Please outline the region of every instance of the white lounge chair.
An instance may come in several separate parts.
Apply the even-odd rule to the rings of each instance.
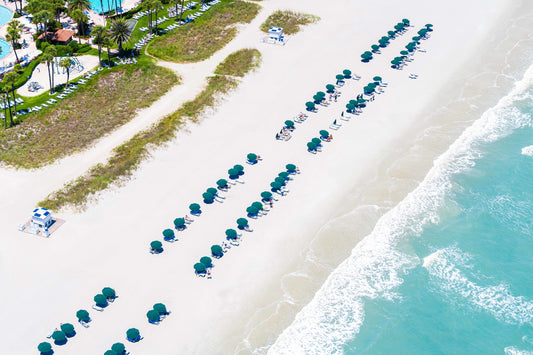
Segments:
[[[102,312],[104,309],[96,305],[92,305],[92,308],[97,311]]]

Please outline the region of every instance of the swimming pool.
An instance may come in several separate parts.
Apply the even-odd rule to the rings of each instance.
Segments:
[[[103,3],[103,8],[106,13],[110,9],[115,9],[115,5],[117,2],[120,7],[122,3],[122,0],[94,0],[90,0],[91,6],[92,9],[98,13],[101,13],[102,5]]]
[[[11,47],[9,43],[1,39],[0,40],[0,49],[1,47],[0,59],[4,58],[5,57],[10,53],[12,48]]]
[[[0,26],[4,25],[5,24],[10,21],[13,15],[13,12],[7,8],[3,6],[0,6]],[[1,47],[0,59],[1,59],[7,56],[11,51],[11,47],[9,43],[1,39],[0,40],[0,49]]]

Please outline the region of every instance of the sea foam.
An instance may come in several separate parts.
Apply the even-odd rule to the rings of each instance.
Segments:
[[[522,155],[533,156],[533,145],[532,145],[530,146],[529,146],[522,148],[521,153]]]
[[[333,271],[308,305],[299,312],[290,326],[284,330],[269,350],[269,354],[335,354],[342,353],[343,344],[355,337],[364,321],[365,314],[364,310],[365,300],[379,298],[393,299],[397,296],[394,291],[403,281],[402,276],[405,271],[421,263],[415,255],[410,255],[398,250],[397,246],[404,236],[418,235],[425,224],[438,222],[438,211],[446,195],[452,186],[451,177],[470,168],[481,155],[479,146],[499,139],[511,133],[514,129],[531,125],[531,117],[512,106],[515,101],[531,99],[531,94],[527,89],[533,85],[533,64],[526,72],[523,79],[516,83],[512,91],[500,100],[496,106],[488,110],[464,132],[450,147],[445,153],[435,160],[434,165],[420,185],[395,207],[383,216],[377,223],[373,231],[352,250],[352,254]]]
[[[502,284],[490,286],[482,286],[472,281],[461,271],[461,267],[465,266],[465,261],[471,258],[455,247],[450,247],[438,251],[424,258],[423,266],[427,269],[433,284],[442,292],[446,294],[445,299],[453,302],[460,298],[458,304],[463,304],[488,313],[492,314],[496,319],[513,324],[533,324],[533,303],[521,296],[513,296],[507,285]]]

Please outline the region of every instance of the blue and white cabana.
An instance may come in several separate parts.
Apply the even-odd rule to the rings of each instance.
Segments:
[[[31,222],[41,228],[48,228],[53,222],[51,213],[48,209],[39,207],[35,209],[34,209],[32,213],[32,215]]]
[[[270,42],[283,42],[284,39],[283,34],[283,29],[279,27],[271,27],[268,32],[269,35],[268,40]]]

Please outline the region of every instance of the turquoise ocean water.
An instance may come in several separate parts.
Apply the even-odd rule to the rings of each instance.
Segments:
[[[357,245],[351,256],[335,269],[310,303],[303,309],[270,349],[272,354],[533,354],[533,177],[533,68],[529,68],[524,77],[497,105],[486,112],[438,159],[422,183],[397,206],[379,220],[373,232]]]

